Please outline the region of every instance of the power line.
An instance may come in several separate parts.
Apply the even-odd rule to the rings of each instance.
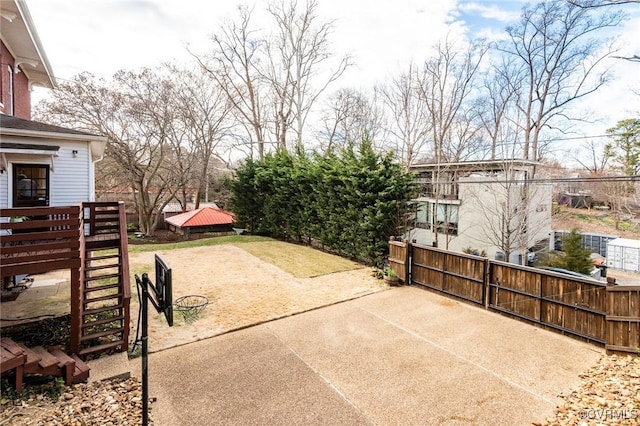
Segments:
[[[520,184],[545,183],[592,183],[625,182],[636,182],[640,181],[640,175],[631,175],[629,176],[619,176],[597,177],[553,178],[516,179],[503,179],[481,180],[468,180],[446,181],[439,181],[417,182],[418,185],[425,183],[435,185],[468,184],[494,184],[498,183],[507,184]]]

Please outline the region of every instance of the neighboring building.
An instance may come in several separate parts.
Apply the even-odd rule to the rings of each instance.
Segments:
[[[171,226],[168,220],[169,218],[174,217],[181,214],[195,210],[195,202],[189,201],[184,209],[179,202],[171,202],[166,205],[161,211],[163,220],[163,229],[171,229]],[[219,206],[215,203],[211,202],[202,202],[199,204],[199,208],[211,207],[212,209],[220,210]]]
[[[640,240],[627,239],[623,238],[618,238],[608,242],[606,260],[607,267],[640,273]]]
[[[35,85],[53,88],[57,85],[24,0],[1,0],[0,5],[0,80],[0,208],[40,206],[61,206],[95,200],[95,163],[101,159],[107,142],[106,138],[74,130],[31,121],[31,88]]]
[[[189,201],[184,208],[179,202],[171,202],[166,205],[162,210],[163,218],[165,221],[169,218],[183,213],[191,211],[195,209],[195,202]],[[220,209],[216,203],[210,202],[200,202],[198,208],[210,207],[216,209]]]
[[[204,207],[198,209],[179,214],[166,219],[171,231],[187,236],[192,233],[217,232],[229,232],[233,231],[234,216],[230,213],[213,207]]]
[[[463,162],[444,164],[415,164],[409,170],[417,174],[417,182],[420,187],[420,195],[416,200],[416,215],[413,229],[409,233],[408,237],[420,244],[431,245],[459,252],[472,251],[485,254],[491,258],[521,263],[530,256],[531,250],[547,242],[552,229],[552,185],[535,182],[523,183],[532,175],[534,169],[540,163],[524,160],[492,160],[488,161]]]

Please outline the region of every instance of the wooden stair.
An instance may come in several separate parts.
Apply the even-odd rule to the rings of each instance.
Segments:
[[[78,357],[74,355],[69,356],[57,348],[46,349],[40,346],[29,348],[8,338],[1,338],[0,343],[2,356],[0,369],[2,374],[13,372],[13,384],[16,391],[22,391],[24,375],[34,375],[63,377],[66,385],[77,384],[85,381],[89,378],[90,369],[88,365]]]
[[[130,285],[129,280],[126,226],[123,205],[113,205],[97,204],[91,208],[87,221],[91,224],[90,235],[85,239],[81,274],[82,286],[80,306],[81,322],[79,330],[77,354],[82,357],[115,350],[124,352],[128,349]]]

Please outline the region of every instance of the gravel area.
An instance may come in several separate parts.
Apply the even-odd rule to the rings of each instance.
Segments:
[[[142,390],[140,382],[133,377],[126,380],[113,380],[78,384],[65,388],[57,400],[52,400],[41,394],[36,394],[24,400],[12,400],[2,399],[2,409],[0,413],[0,425],[59,426],[87,426],[91,425],[116,426],[138,425],[142,423]],[[153,424],[151,412],[149,418],[149,424]],[[152,408],[150,403],[150,413]]]
[[[0,413],[0,424],[49,426],[114,425],[134,425],[141,424],[141,385],[137,379],[131,378],[123,381],[106,381],[76,385],[66,388],[57,400],[53,401],[41,395],[35,395],[27,400],[2,400],[2,409]],[[578,388],[561,396],[565,403],[557,408],[555,418],[549,418],[542,422],[533,422],[532,425],[640,425],[640,357],[610,355],[601,357],[599,363],[581,375],[582,383]],[[150,412],[149,423],[153,425],[153,416]],[[153,409],[153,396],[149,408]]]
[[[601,358],[599,363],[581,375],[583,380],[579,388],[561,396],[566,403],[556,408],[556,417],[547,419],[545,422],[533,424],[548,426],[563,425],[640,425],[640,356],[628,356],[609,355]]]

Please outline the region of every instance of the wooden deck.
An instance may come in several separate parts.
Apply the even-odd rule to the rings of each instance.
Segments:
[[[14,276],[43,273],[60,270],[70,270],[70,294],[71,316],[70,355],[64,360],[69,366],[74,358],[98,354],[107,351],[124,351],[128,350],[130,286],[125,210],[123,203],[84,203],[76,206],[3,209],[0,215],[0,276],[4,292],[11,289]],[[2,344],[2,373],[13,371],[17,378],[29,373],[32,364],[28,360],[23,363],[20,351],[8,343]],[[58,367],[51,366],[45,367],[40,360],[38,369],[60,372],[62,355],[56,352]],[[38,350],[42,359],[49,358],[51,352]],[[29,354],[24,347],[23,352]]]
[[[37,375],[42,376],[49,375],[64,378],[66,385],[76,384],[88,380],[90,370],[87,364],[74,355],[70,356],[55,347],[47,350],[40,346],[29,348],[8,338],[0,338],[0,349],[2,353],[2,360],[0,369],[2,374],[11,375],[13,387],[17,392],[22,390],[25,375]]]

